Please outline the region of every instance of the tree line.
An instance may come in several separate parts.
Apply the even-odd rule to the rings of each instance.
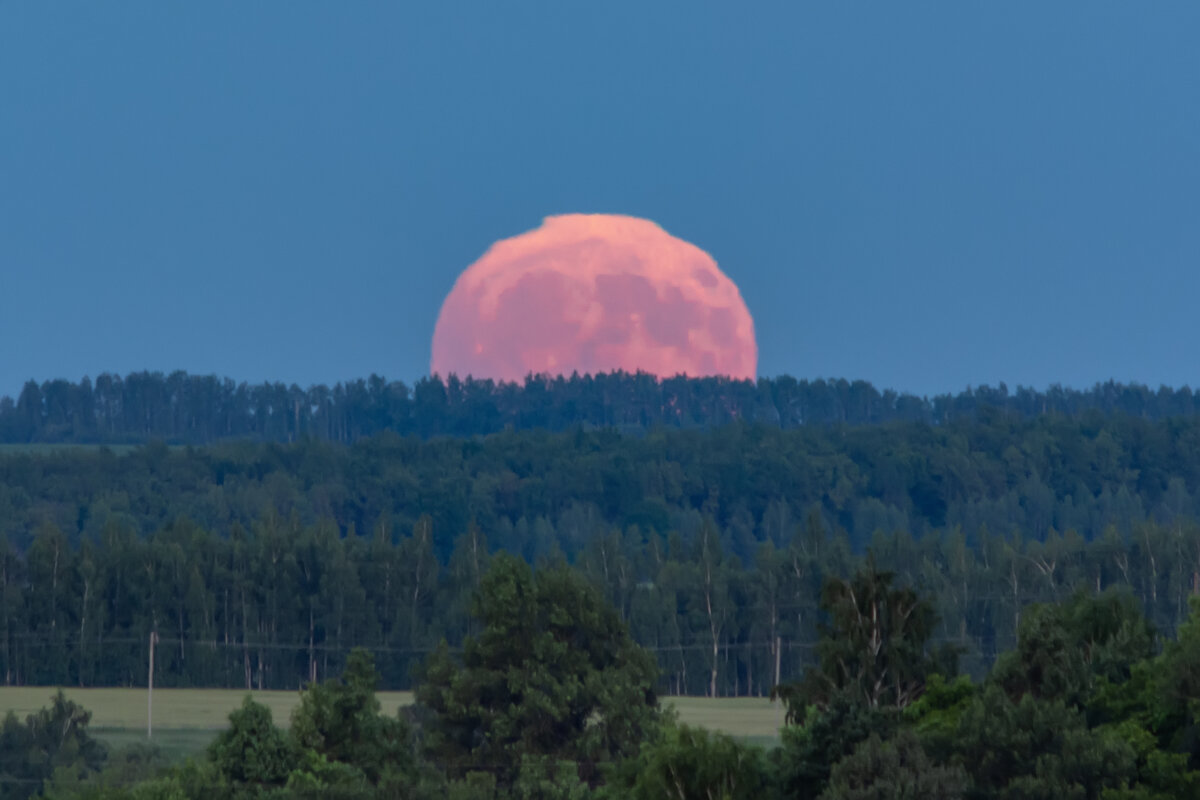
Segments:
[[[288,443],[307,437],[347,443],[385,431],[418,436],[469,436],[536,428],[563,430],[581,426],[643,431],[659,427],[711,427],[735,421],[757,422],[786,429],[808,425],[857,425],[904,421],[938,425],[976,415],[982,409],[997,409],[1026,419],[1049,413],[1076,417],[1086,412],[1119,413],[1154,420],[1200,413],[1200,397],[1190,390],[1106,382],[1081,391],[1055,385],[1046,390],[985,386],[929,397],[878,389],[862,380],[798,380],[789,376],[748,381],[680,376],[662,380],[641,372],[562,376],[530,375],[522,384],[433,375],[409,385],[374,375],[369,378],[305,388],[281,383],[254,384],[178,371],[104,374],[74,382],[63,379],[26,383],[16,398],[0,397],[0,443],[139,443],[157,438],[171,443],[204,444],[235,437]]]
[[[610,431],[518,431],[471,439],[403,437],[388,432],[347,445],[309,440],[289,445],[238,441],[200,448],[170,448],[160,443],[119,451],[102,447],[0,451],[0,533],[22,551],[39,524],[52,523],[72,540],[97,536],[112,517],[145,536],[182,517],[227,536],[236,522],[245,528],[268,511],[309,524],[331,519],[341,534],[369,533],[382,520],[404,531],[429,515],[435,552],[444,562],[455,540],[474,520],[496,547],[525,555],[530,562],[559,550],[570,560],[600,532],[631,529],[693,536],[707,517],[715,522],[725,551],[749,562],[764,541],[782,548],[795,526],[816,510],[827,528],[847,530],[853,550],[860,552],[877,530],[914,533],[960,528],[972,536],[981,529],[1040,540],[1069,530],[1094,540],[1112,526],[1127,533],[1146,520],[1166,524],[1200,517],[1200,416],[1152,421],[1098,413],[1078,418],[1044,416],[1027,420],[994,413],[937,427],[920,423],[783,429],[741,423],[705,430],[658,430],[637,438]]]
[[[286,730],[249,696],[201,756],[171,766],[144,745],[111,754],[89,734],[87,712],[58,693],[51,706],[20,721],[11,712],[0,727],[0,796],[21,800],[40,792],[58,800],[304,798],[506,800],[689,800],[702,797],[729,800],[1039,800],[1192,800],[1200,796],[1200,597],[1171,639],[1164,641],[1127,590],[1109,589],[1027,607],[1013,645],[978,680],[959,673],[956,648],[936,639],[940,621],[931,599],[871,561],[823,581],[819,600],[823,623],[812,662],[797,680],[773,687],[788,713],[777,744],[768,749],[677,722],[655,693],[655,665],[593,583],[563,564],[534,570],[518,558],[502,554],[491,563],[471,597],[471,633],[457,653],[442,645],[422,661],[415,704],[385,716],[375,695],[381,677],[369,652],[352,650],[340,674],[306,684]]]
[[[342,536],[332,519],[309,524],[271,512],[224,536],[182,518],[144,537],[112,518],[98,535],[75,544],[56,526],[41,525],[24,553],[0,541],[0,677],[5,685],[144,686],[150,633],[157,633],[156,683],[163,686],[293,689],[338,672],[352,647],[372,651],[386,689],[412,688],[414,668],[444,641],[456,653],[472,634],[471,599],[499,552],[478,524],[457,535],[447,559],[438,558],[429,516],[402,532],[383,521],[362,535]],[[938,620],[933,639],[959,650],[964,671],[982,676],[999,653],[1015,644],[1028,605],[1121,589],[1138,600],[1149,621],[1171,632],[1187,617],[1189,599],[1200,590],[1200,524],[1147,522],[1088,541],[1072,532],[1038,540],[983,531],[942,530],[917,538],[903,532],[876,532],[864,553],[856,553],[845,530],[829,530],[815,511],[779,545],[764,541],[749,562],[726,553],[717,524],[706,518],[692,534],[629,529],[597,532],[569,564],[591,584],[657,664],[659,693],[712,696],[766,696],[773,686],[797,679],[819,657],[822,588],[829,578],[872,566],[890,571],[928,597]],[[565,554],[554,549],[532,561],[539,571],[567,565]]]
[[[236,442],[202,447],[71,448],[0,453],[0,657],[6,682],[120,685],[139,683],[149,632],[159,631],[164,680],[179,685],[292,687],[335,670],[351,645],[373,647],[388,687],[408,686],[411,666],[442,638],[456,645],[467,635],[466,597],[492,552],[510,552],[533,564],[573,563],[592,578],[660,663],[664,692],[725,695],[757,694],[801,671],[812,658],[818,589],[825,575],[844,573],[868,553],[937,597],[943,637],[967,647],[967,668],[977,675],[1014,638],[1023,605],[1083,589],[1129,586],[1159,628],[1173,630],[1198,584],[1197,493],[1200,489],[1200,419],[1179,417],[1156,421],[1118,415],[1020,417],[985,411],[938,427],[921,423],[789,429],[740,423],[704,430],[658,430],[636,438],[611,431],[515,431],[479,438],[375,436],[349,445],[311,440],[291,444]]]

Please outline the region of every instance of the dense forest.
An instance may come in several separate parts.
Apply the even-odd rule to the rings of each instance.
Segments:
[[[632,437],[610,431],[510,432],[479,438],[417,438],[385,433],[348,445],[312,440],[291,444],[241,442],[186,449],[154,444],[116,452],[106,448],[39,449],[0,456],[0,652],[6,682],[136,685],[149,631],[160,632],[163,682],[174,685],[291,687],[336,669],[350,646],[373,649],[388,688],[408,686],[411,666],[443,638],[456,647],[467,633],[466,600],[492,552],[506,551],[534,564],[572,563],[592,579],[661,665],[661,691],[712,695],[759,694],[798,674],[812,660],[821,580],[872,558],[930,594],[942,620],[937,636],[965,648],[964,667],[977,676],[1014,639],[1024,604],[1127,586],[1159,628],[1173,631],[1184,615],[1200,569],[1200,420],[1193,416],[1154,421],[1117,414],[1022,416],[985,411],[935,427],[921,422],[790,428],[738,423],[707,430],[660,430]]]
[[[49,706],[20,720],[10,712],[0,727],[0,797],[23,800],[37,793],[56,800],[310,798],[452,800],[1050,800],[1191,800],[1200,797],[1200,706],[1200,601],[1165,644],[1127,591],[1078,592],[1060,602],[1027,607],[1013,644],[978,681],[958,674],[955,647],[937,639],[938,615],[928,598],[872,563],[822,581],[819,609],[825,621],[814,644],[814,658],[799,679],[774,687],[788,714],[778,742],[770,749],[678,723],[657,701],[654,663],[592,581],[563,564],[532,570],[522,559],[500,554],[481,576],[468,605],[469,633],[458,652],[441,645],[421,661],[415,704],[384,715],[375,693],[381,680],[370,652],[353,649],[339,674],[308,682],[286,728],[249,695],[200,756],[172,766],[155,749],[139,744],[113,753],[90,735],[88,711],[57,692]]]
[[[1145,519],[1169,523],[1196,517],[1200,495],[1200,416],[1153,421],[1094,412],[1075,418],[1047,415],[1028,420],[996,412],[981,412],[980,417],[936,426],[919,423],[780,429],[762,425],[732,424],[709,430],[658,430],[635,438],[610,431],[514,432],[469,439],[442,437],[428,440],[385,433],[348,446],[310,440],[290,445],[246,442],[174,449],[158,443],[130,449],[68,448],[0,450],[0,532],[21,550],[42,523],[56,525],[71,540],[96,537],[111,518],[145,536],[182,518],[226,536],[237,522],[245,528],[268,511],[308,524],[331,519],[342,534],[367,535],[380,523],[408,531],[423,515],[432,519],[434,550],[443,561],[473,520],[497,548],[525,554],[531,561],[558,548],[571,560],[599,532],[631,529],[692,537],[706,518],[717,526],[725,551],[749,561],[763,541],[783,547],[796,525],[816,510],[830,529],[845,528],[857,552],[877,530],[913,533],[959,529],[972,539],[980,530],[1041,540],[1054,531],[1096,539],[1112,525],[1126,535]]]
[[[1200,418],[1191,392],[1104,385],[1087,392],[982,390],[930,400],[880,394],[866,384],[692,381],[617,375],[510,385],[428,379],[409,389],[375,379],[313,396],[297,389],[241,387],[202,378],[146,375],[32,386],[0,412],[0,652],[5,685],[142,686],[153,635],[157,686],[301,689],[302,701],[286,730],[249,699],[201,758],[172,766],[146,748],[110,753],[87,733],[88,712],[59,695],[41,712],[0,725],[0,797],[117,798],[667,798],[1085,798],[1089,800],[1200,799],[1200,711]],[[777,697],[789,711],[778,745],[769,750],[676,723],[657,703],[660,694]],[[376,689],[414,688],[418,702],[397,717],[380,714]]]
[[[996,409],[1027,419],[1046,413],[1075,416],[1088,412],[1119,413],[1154,420],[1200,413],[1200,397],[1189,390],[1107,382],[1082,392],[1055,386],[1045,391],[985,386],[930,398],[879,390],[863,380],[799,380],[786,376],[754,382],[713,378],[691,379],[681,376],[660,381],[652,375],[617,373],[565,377],[529,376],[523,384],[433,376],[411,385],[378,377],[304,389],[280,383],[246,384],[216,377],[140,372],[123,377],[105,373],[93,380],[28,382],[16,398],[0,397],[0,443],[138,443],[157,438],[169,443],[200,444],[234,438],[292,442],[306,437],[348,443],[385,431],[422,437],[483,435],[504,430],[610,428],[632,433],[660,427],[711,427],[735,421],[757,422],[786,429],[804,425],[869,424],[902,421],[940,424],[975,416],[981,408]]]
[[[428,517],[401,533],[383,523],[368,535],[343,537],[329,519],[309,526],[271,514],[224,537],[180,520],[143,538],[115,520],[76,547],[54,526],[41,526],[24,554],[0,543],[0,672],[6,685],[137,686],[145,683],[148,634],[158,632],[156,682],[163,686],[292,689],[340,670],[348,650],[360,645],[374,653],[386,689],[411,688],[413,667],[443,640],[457,649],[471,632],[469,601],[495,555],[487,536],[474,524],[457,537],[445,562],[435,554]],[[979,531],[972,542],[960,531],[938,531],[917,539],[903,533],[876,533],[866,556],[853,554],[847,534],[824,529],[815,513],[779,546],[764,541],[749,564],[723,553],[716,525],[704,521],[693,535],[644,533],[636,530],[600,532],[573,558],[573,567],[601,592],[639,643],[657,658],[662,693],[719,696],[767,695],[775,684],[796,679],[813,662],[820,624],[821,587],[826,579],[869,564],[890,569],[928,596],[940,619],[935,639],[960,649],[964,671],[981,676],[998,653],[1013,646],[1026,605],[1119,589],[1129,592],[1159,628],[1172,632],[1186,616],[1200,569],[1200,524],[1143,522],[1124,534],[1114,528],[1092,543],[1073,533],[1034,540]],[[559,553],[538,557],[539,569],[564,563]]]

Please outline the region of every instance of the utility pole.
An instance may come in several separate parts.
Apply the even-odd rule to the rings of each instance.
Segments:
[[[778,687],[781,681],[781,660],[782,640],[780,636],[777,636],[775,640],[775,686]]]
[[[147,735],[148,739],[152,739],[152,716],[153,712],[152,699],[154,672],[155,647],[158,641],[158,636],[156,632],[151,632],[149,638],[148,690],[147,697]]]

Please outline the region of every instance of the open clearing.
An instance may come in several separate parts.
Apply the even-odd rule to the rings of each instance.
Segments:
[[[154,714],[154,741],[170,755],[181,756],[200,751],[227,722],[228,713],[240,705],[247,692],[243,690],[156,689],[153,694]],[[664,704],[675,708],[681,722],[727,733],[738,738],[769,745],[777,739],[784,711],[763,698],[723,698],[671,697],[663,699]],[[147,695],[144,689],[104,689],[64,689],[66,696],[92,712],[91,728],[95,734],[113,746],[146,741]],[[49,704],[56,689],[45,687],[0,687],[0,716],[12,710],[21,718]],[[299,693],[290,691],[249,692],[257,702],[269,707],[277,724],[287,725],[292,711],[299,703]],[[390,714],[413,701],[412,692],[380,692],[378,696],[385,712]]]
[[[90,451],[97,452],[106,447],[116,455],[124,455],[138,449],[139,445],[129,444],[114,444],[110,445],[92,444],[58,443],[0,443],[0,455],[26,455],[41,456],[75,452],[85,452]],[[172,449],[182,449],[176,446],[168,446]]]

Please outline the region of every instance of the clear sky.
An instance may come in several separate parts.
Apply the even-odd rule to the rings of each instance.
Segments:
[[[74,3],[0,0],[0,394],[17,392],[23,380],[148,369],[215,373],[250,381],[328,382],[378,373],[411,381],[426,371],[437,310],[459,273],[494,241],[536,227],[547,214],[582,211],[641,215],[707,250],[739,285],[757,325],[761,374],[864,378],[878,385],[927,394],[982,383],[1087,385],[1105,379],[1200,385],[1200,3],[1194,2],[674,2],[164,2]]]

